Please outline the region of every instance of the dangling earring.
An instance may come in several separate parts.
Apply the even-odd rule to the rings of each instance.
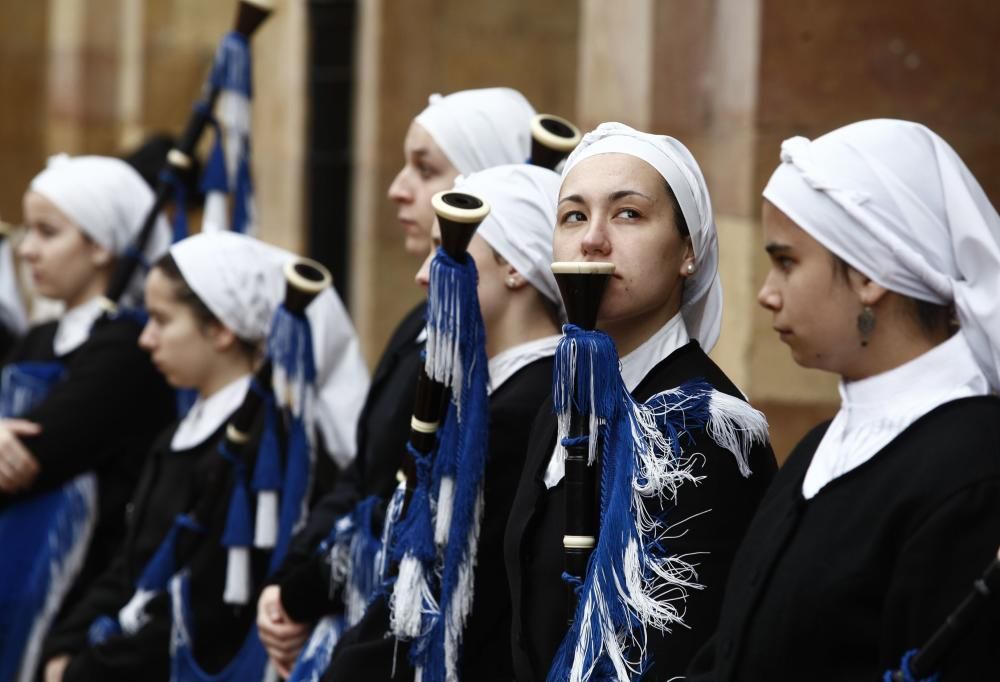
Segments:
[[[876,324],[876,319],[872,309],[869,305],[864,305],[861,312],[857,318],[857,326],[860,337],[860,342],[862,347],[867,347]]]
[[[686,267],[686,271],[688,275],[693,275],[696,269],[695,264],[693,263],[688,263]]]

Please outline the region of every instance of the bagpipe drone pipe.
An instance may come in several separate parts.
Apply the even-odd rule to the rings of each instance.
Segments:
[[[225,213],[227,191],[233,195],[233,230],[246,231],[252,220],[252,188],[249,165],[249,141],[251,78],[250,39],[272,11],[274,0],[239,0],[233,28],[220,42],[210,74],[175,147],[169,151],[156,185],[154,201],[131,248],[119,258],[104,295],[104,303],[109,315],[117,314],[120,300],[129,287],[136,272],[149,266],[143,254],[155,231],[161,212],[173,196],[175,213],[172,239],[176,241],[188,235],[186,215],[183,177],[192,171],[195,150],[206,128],[215,127],[217,138],[202,181],[202,189],[206,191],[206,229],[208,217]],[[219,117],[226,130],[221,130],[213,112],[221,99]]]
[[[700,589],[694,565],[670,551],[670,524],[665,517],[677,502],[677,488],[697,483],[697,456],[683,452],[694,432],[704,430],[711,439],[735,456],[741,475],[749,476],[749,449],[767,439],[766,418],[742,400],[719,391],[700,379],[655,394],[642,403],[633,398],[621,375],[617,350],[611,337],[596,328],[605,291],[615,270],[614,264],[599,262],[558,262],[551,265],[569,317],[554,358],[553,399],[559,446],[564,452],[565,519],[563,580],[569,585],[568,630],[550,666],[547,679],[554,682],[600,679],[638,680],[649,667],[649,630],[665,633],[684,624],[684,604],[690,590]]]
[[[441,485],[434,486],[432,468],[435,449],[440,450],[438,435],[446,421],[449,389],[422,369],[418,376],[408,449],[396,478],[401,483],[388,505],[376,497],[367,497],[338,520],[318,549],[330,569],[330,595],[339,595],[344,611],[325,617],[317,624],[289,679],[298,682],[319,679],[343,630],[360,621],[372,599],[385,589],[385,580],[396,604],[408,599],[408,607],[397,609],[394,627],[412,634],[420,626],[416,610],[423,599],[433,601],[426,586],[426,568],[432,567],[438,552],[430,538],[432,532],[440,542],[452,519],[442,511],[454,503],[454,476],[441,476]],[[479,222],[485,217],[483,200],[458,192],[444,192],[435,197],[434,207],[442,229],[442,251],[452,263],[464,262],[464,252]],[[532,137],[529,163],[554,170],[581,140],[580,130],[569,121],[550,114],[538,114],[528,121]],[[442,336],[429,330],[446,328],[456,309],[449,304],[447,315],[429,311],[427,354]],[[465,297],[472,295],[475,305],[467,301],[462,310],[478,309],[475,281],[465,287]],[[409,514],[414,496],[422,510],[420,514]],[[430,519],[429,498],[437,514],[434,520]],[[402,585],[398,579],[399,565],[404,564]],[[430,483],[436,491],[428,496],[426,484]],[[475,512],[475,502],[464,501]],[[440,501],[442,484],[445,503]],[[412,541],[413,536],[423,538],[420,542]],[[474,346],[466,339],[466,349]],[[448,348],[455,350],[455,339]]]
[[[883,682],[932,682],[937,680],[942,668],[945,664],[963,635],[976,626],[984,611],[989,606],[996,608],[995,593],[1000,587],[1000,551],[980,577],[974,581],[973,588],[946,618],[944,623],[940,626],[921,648],[909,651],[903,657],[899,669],[885,672]]]
[[[195,660],[191,645],[198,636],[212,638],[220,633],[196,633],[191,626],[193,608],[223,608],[251,612],[253,602],[266,577],[282,563],[293,533],[305,519],[314,461],[313,424],[315,364],[311,330],[305,312],[311,301],[332,283],[329,272],[320,264],[302,257],[285,264],[286,289],[284,302],[275,312],[267,342],[267,355],[252,378],[250,389],[227,425],[211,484],[186,514],[179,516],[139,578],[132,599],[115,615],[106,615],[93,623],[89,638],[94,645],[112,636],[134,634],[148,621],[147,605],[157,596],[169,592],[172,616],[172,680],[263,680],[268,658],[252,625],[230,664],[216,676],[204,672]],[[206,604],[191,604],[192,583],[199,579],[193,566],[217,567],[225,561],[225,577],[221,598]]]

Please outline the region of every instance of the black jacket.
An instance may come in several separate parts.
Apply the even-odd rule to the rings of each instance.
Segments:
[[[922,645],[972,587],[973,582],[996,554],[1000,535],[1000,399],[983,397],[951,401],[920,418],[866,463],[827,484],[808,501],[801,494],[803,479],[828,424],[817,427],[797,446],[768,491],[738,553],[727,588],[718,632],[693,663],[689,680],[748,682],[879,680],[886,669],[896,669],[904,652]],[[995,680],[1000,666],[1000,613],[995,604],[957,640],[940,679],[973,682]]]
[[[529,426],[540,402],[551,393],[552,358],[537,360],[519,370],[490,396],[489,450],[484,480],[484,513],[481,526],[475,572],[474,601],[464,635],[460,663],[461,679],[469,681],[509,681],[512,677],[508,645],[511,612],[502,550],[503,534],[528,445]],[[402,682],[412,679],[413,671],[408,662],[408,646],[386,636],[389,626],[389,614],[385,598],[379,597],[358,625],[346,632],[338,645],[324,680],[380,680]]]
[[[697,485],[686,484],[678,491],[678,502],[671,518],[683,519],[710,510],[685,522],[686,534],[670,542],[671,553],[709,552],[707,556],[696,558],[699,583],[706,589],[691,591],[683,618],[688,627],[677,627],[667,636],[651,631],[649,645],[654,663],[646,679],[666,679],[682,673],[697,649],[713,632],[722,599],[722,591],[733,556],[753,512],[777,468],[770,445],[754,447],[748,461],[753,474],[747,479],[740,474],[733,454],[721,448],[699,430],[684,451],[704,453],[703,464],[695,473],[706,478]],[[532,432],[531,445],[506,532],[505,551],[513,611],[511,638],[515,679],[525,682],[546,679],[551,663],[567,631],[568,588],[561,578],[564,567],[562,540],[565,514],[564,483],[547,491],[543,477],[556,443],[556,423],[550,399],[542,406]],[[693,341],[673,352],[646,375],[632,394],[638,401],[695,379],[703,379],[720,391],[742,398],[740,391]]]
[[[131,497],[146,455],[158,433],[174,418],[174,395],[138,343],[139,327],[133,320],[96,321],[86,342],[61,359],[65,366],[65,378],[56,384],[44,400],[22,417],[42,425],[40,434],[20,438],[40,464],[40,474],[29,491],[15,495],[0,495],[0,509],[36,492],[51,490],[85,471],[95,471],[98,478],[98,521],[83,569],[62,607],[71,609],[90,583],[108,566],[125,533],[124,507]],[[34,327],[12,352],[8,362],[54,362],[53,342],[58,323],[54,322]]]

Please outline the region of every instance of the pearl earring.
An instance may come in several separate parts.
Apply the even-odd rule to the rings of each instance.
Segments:
[[[508,277],[506,280],[506,286],[509,288],[513,288],[515,287],[517,283],[514,277]]]
[[[696,269],[694,264],[692,263],[688,263],[686,267],[686,271],[688,275],[690,275],[694,274],[695,270]]]

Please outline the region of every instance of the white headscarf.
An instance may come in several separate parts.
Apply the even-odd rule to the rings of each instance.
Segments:
[[[559,175],[547,169],[522,163],[495,167],[456,180],[455,189],[480,194],[490,203],[491,211],[476,232],[537,290],[554,303],[561,304],[561,298],[551,269],[552,253],[552,235],[556,218],[556,205],[561,179]]]
[[[241,338],[250,341],[261,341],[267,336],[274,312],[283,300],[285,291],[283,266],[296,255],[247,236],[231,232],[215,232],[195,235],[173,245],[169,251],[188,286],[220,321]],[[322,292],[307,308],[313,339],[318,391],[317,424],[327,449],[341,467],[346,466],[355,456],[357,420],[368,389],[369,377],[353,326],[338,296],[331,288]]]
[[[689,231],[695,256],[696,271],[684,281],[681,311],[688,333],[707,352],[713,348],[720,335],[723,303],[721,282],[718,273],[719,255],[717,234],[708,189],[700,168],[688,149],[679,141],[669,136],[648,134],[617,122],[601,123],[596,129],[588,133],[567,160],[562,175],[564,179],[575,166],[584,160],[600,154],[615,153],[626,154],[641,159],[651,166],[666,180],[678,202]]]
[[[95,242],[119,256],[132,245],[155,199],[154,193],[139,173],[125,161],[111,157],[91,156],[71,157],[62,153],[50,158],[46,168],[31,181],[30,189],[46,197]],[[167,250],[172,233],[162,214],[157,220],[143,253],[147,263],[153,263]],[[141,303],[143,277],[140,270],[131,282],[122,300],[127,306]]]
[[[497,87],[461,91],[445,96],[434,94],[430,96],[428,106],[415,119],[431,136],[460,174],[466,175],[498,165],[524,163],[530,155],[530,121],[536,111],[521,93],[511,88]]]
[[[829,250],[883,287],[907,296],[937,304],[954,304],[962,328],[976,359],[994,391],[1000,390],[1000,217],[965,164],[945,141],[922,124],[878,118],[839,128],[811,142],[803,137],[790,138],[782,144],[781,162],[762,195]]]

